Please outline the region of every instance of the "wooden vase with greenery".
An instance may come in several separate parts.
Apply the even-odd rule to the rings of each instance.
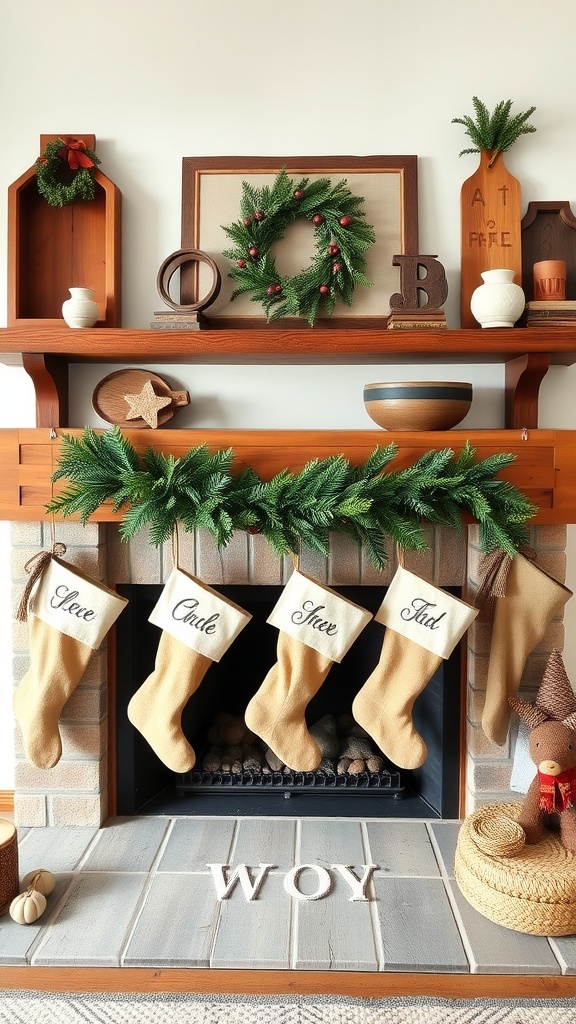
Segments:
[[[472,153],[480,153],[480,165],[474,174],[463,183],[461,191],[461,327],[480,327],[470,311],[470,299],[474,290],[482,284],[481,274],[488,269],[513,269],[515,283],[522,284],[521,233],[521,183],[507,171],[502,155],[524,134],[532,133],[537,129],[527,122],[536,107],[515,115],[511,114],[512,100],[500,101],[491,113],[478,97],[472,98],[476,119],[467,115],[453,119],[453,123],[462,124],[473,145],[462,150],[460,156]]]

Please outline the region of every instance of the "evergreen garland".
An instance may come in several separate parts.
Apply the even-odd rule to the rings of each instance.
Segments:
[[[342,454],[309,461],[298,474],[283,470],[266,483],[250,468],[233,476],[234,452],[229,448],[211,454],[203,443],[179,459],[148,449],[141,458],[117,426],[99,434],[87,426],[80,438],[64,434],[53,482],[66,477],[68,487],[45,508],[48,513],[66,516],[77,513],[83,525],[102,503],[110,500],[115,513],[126,506],[120,525],[121,538],[126,541],[149,523],[151,542],[157,546],[169,538],[177,522],[188,532],[200,525],[212,535],[218,547],[225,547],[237,529],[264,535],[278,555],[297,553],[306,546],[328,556],[330,532],[344,533],[365,549],[372,563],[380,569],[386,564],[385,533],[406,550],[427,550],[423,529],[426,523],[441,524],[460,530],[465,516],[478,521],[482,549],[487,552],[497,548],[511,555],[529,539],[525,523],[537,510],[511,483],[496,479],[496,474],[514,461],[513,454],[495,454],[479,462],[468,441],[457,457],[450,448],[426,453],[411,466],[395,471],[384,471],[399,450],[395,444],[376,448],[362,465],[354,468]]]
[[[48,143],[43,153],[37,160],[35,166],[38,191],[48,204],[57,207],[65,207],[78,200],[87,201],[93,200],[95,195],[94,170],[100,162],[95,153],[85,145],[82,140],[67,137],[66,140],[59,138]],[[67,185],[63,179],[70,170],[74,173],[71,180]]]
[[[303,316],[312,327],[319,314],[331,316],[338,298],[351,307],[355,285],[372,286],[365,274],[365,250],[376,241],[373,228],[364,222],[363,198],[352,195],[343,179],[334,185],[327,178],[311,181],[305,177],[295,184],[283,167],[277,175],[271,187],[255,188],[246,181],[242,182],[241,220],[222,228],[234,244],[222,254],[235,263],[229,274],[238,284],[230,298],[250,292],[252,301],[261,303],[269,321],[288,316]],[[311,266],[293,277],[282,276],[278,272],[271,246],[282,238],[288,226],[302,216],[314,225],[316,250]]]
[[[493,164],[498,153],[508,150],[521,135],[536,132],[536,127],[526,123],[536,109],[535,105],[521,113],[510,116],[512,100],[499,101],[491,115],[486,106],[478,97],[474,96],[472,100],[476,116],[475,122],[469,115],[452,119],[452,123],[464,125],[467,134],[474,144],[474,148],[466,148],[459,153],[460,156],[485,150],[493,153],[489,166]]]

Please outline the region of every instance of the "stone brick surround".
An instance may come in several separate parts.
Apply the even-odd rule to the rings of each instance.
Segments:
[[[64,752],[59,764],[49,771],[34,768],[24,761],[20,735],[16,727],[15,819],[18,826],[100,826],[108,817],[107,782],[108,765],[107,642],[94,655],[86,673],[62,712],[60,727]],[[466,742],[465,788],[467,813],[479,805],[511,798],[509,786],[513,763],[515,736],[513,728],[506,747],[499,748],[486,739],[480,726],[489,655],[490,627],[483,623],[474,623],[467,633]],[[112,587],[119,583],[163,583],[173,566],[170,545],[153,548],[144,530],[129,544],[121,543],[116,525],[66,523],[57,525],[57,539],[67,544],[66,560]],[[291,559],[277,559],[263,537],[238,534],[223,553],[217,553],[211,538],[199,531],[196,536],[183,534],[180,540],[180,564],[210,584],[241,584],[276,585],[285,583],[292,569]],[[405,566],[438,585],[463,587],[463,596],[474,593],[481,554],[478,542],[478,528],[472,525],[461,535],[445,527],[428,528],[429,551],[405,556]],[[397,567],[392,544],[388,545],[390,560],[385,572],[378,573],[348,538],[334,536],[329,560],[309,551],[304,552],[299,567],[327,585],[388,585]],[[17,605],[27,578],[23,567],[29,557],[50,544],[49,524],[15,522],[12,526],[12,571],[13,607]],[[537,552],[539,566],[563,583],[566,570],[566,528],[562,526],[532,527],[530,542]],[[553,648],[564,649],[564,628],[561,620],[553,621],[540,647],[529,656],[522,681],[522,691],[530,698],[538,687],[548,654]],[[28,625],[13,623],[14,682],[15,686],[29,667]]]

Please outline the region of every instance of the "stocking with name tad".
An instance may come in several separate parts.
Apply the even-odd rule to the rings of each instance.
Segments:
[[[195,754],[182,729],[182,713],[189,699],[198,688],[211,664],[220,660],[238,635],[251,619],[251,615],[196,578],[175,566],[148,621],[162,629],[153,671],[130,700],[127,711],[129,720],[144,737],[162,762],[174,772],[184,773],[192,769],[196,760]]]
[[[294,771],[314,771],[320,763],[321,754],[317,744],[307,729],[305,714],[307,705],[323,684],[333,663],[341,660],[372,617],[371,613],[299,572],[295,570],[267,621],[278,628],[277,661],[269,671],[260,687],[247,706],[245,717],[247,726],[265,742],[282,762]]]
[[[62,744],[58,723],[62,709],[74,691],[88,665],[93,652],[99,647],[127,601],[98,581],[86,575],[59,557],[67,551],[63,544],[55,544],[51,552],[40,552],[25,564],[30,577],[16,616],[21,621],[28,620],[30,633],[30,666],[14,694],[15,717],[20,727],[27,760],[36,767],[46,769],[54,767],[62,755]]]
[[[415,700],[427,685],[443,659],[447,659],[478,613],[477,609],[432,585],[400,566],[374,619],[386,626],[381,654],[377,665],[353,701],[352,712],[355,720],[372,738],[387,757],[400,768],[413,769],[423,765],[427,755],[426,744],[413,726],[412,711]]]

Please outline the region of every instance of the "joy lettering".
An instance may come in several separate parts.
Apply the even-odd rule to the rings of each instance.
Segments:
[[[447,613],[443,612],[435,617],[429,613],[429,609],[435,609],[436,605],[422,598],[415,598],[411,603],[410,607],[404,608],[400,613],[400,617],[405,621],[413,621],[420,625],[433,630],[438,629],[440,621]]]
[[[172,618],[182,622],[209,635],[216,633],[216,625],[219,618],[219,613],[214,613],[207,617],[198,613],[199,600],[194,598],[188,598],[180,601],[175,605],[172,611]]]
[[[312,599],[303,602],[302,608],[294,612],[291,617],[291,621],[297,625],[305,625],[331,636],[335,635],[338,631],[338,625],[323,618],[318,613],[324,609],[324,605],[315,606]]]
[[[95,613],[92,609],[84,607],[75,600],[79,595],[78,590],[70,590],[63,584],[56,587],[55,592],[50,601],[50,606],[55,609],[59,609],[88,622],[95,617]]]

